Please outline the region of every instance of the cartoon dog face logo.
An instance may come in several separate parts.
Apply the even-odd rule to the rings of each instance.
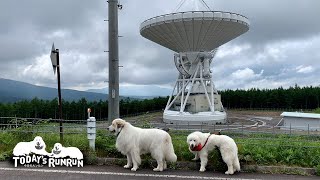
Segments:
[[[40,150],[44,149],[45,147],[44,148],[45,144],[42,138],[43,137],[38,136],[37,135],[33,141],[35,149]]]
[[[53,154],[60,154],[62,149],[62,145],[59,143],[55,143],[53,148],[52,151]]]
[[[78,148],[74,147],[63,147],[62,144],[58,143],[55,143],[53,148],[51,152],[52,154],[50,155],[56,158],[64,158],[66,157],[79,159],[83,159],[83,155],[81,151]]]

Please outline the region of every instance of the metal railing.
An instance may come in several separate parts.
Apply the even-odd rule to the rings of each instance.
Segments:
[[[294,143],[302,143],[311,141],[316,143],[317,145],[307,146],[311,148],[320,148],[320,127],[313,127],[309,125],[301,126],[283,126],[277,125],[273,126],[263,125],[260,123],[256,123],[252,125],[242,124],[237,125],[223,124],[216,125],[206,124],[195,125],[187,124],[170,124],[151,122],[146,122],[143,117],[128,120],[132,125],[144,128],[156,128],[168,130],[173,139],[186,140],[186,136],[193,131],[210,132],[212,133],[217,132],[228,135],[238,141],[237,143],[254,144],[258,141],[277,141],[276,137],[280,136],[293,137],[293,139],[287,138],[287,144],[283,144],[283,146],[300,146]],[[35,135],[39,133],[48,133],[59,134],[59,119],[43,119],[29,118],[7,117],[0,117],[0,132],[15,133],[31,133]],[[63,134],[87,134],[87,120],[63,120]],[[111,122],[108,121],[96,120],[96,131],[105,131],[105,136],[113,136],[113,134],[107,132],[107,129]],[[300,137],[308,137],[300,140],[294,137]],[[266,143],[267,146],[272,146],[272,143]],[[244,142],[241,140],[247,140]]]
[[[136,126],[145,127],[151,127],[167,129],[178,130],[193,131],[214,132],[218,131],[226,133],[231,133],[246,134],[250,133],[261,134],[276,134],[299,135],[316,135],[320,136],[320,126],[312,126],[308,124],[301,126],[294,126],[290,124],[287,126],[283,126],[278,124],[274,126],[266,125],[261,123],[249,124],[242,123],[237,125],[227,124],[208,124],[204,123],[197,125],[190,124],[186,123],[182,123],[168,124],[160,122],[146,122],[143,117],[141,118],[128,118],[130,123]],[[59,119],[48,119],[30,118],[8,117],[0,117],[0,131],[20,131],[24,132],[28,131],[35,132],[44,132],[59,133]],[[63,128],[65,129],[64,133],[82,133],[86,130],[87,126],[87,120],[63,120]],[[97,120],[97,129],[104,130],[109,126],[111,122],[106,120]]]

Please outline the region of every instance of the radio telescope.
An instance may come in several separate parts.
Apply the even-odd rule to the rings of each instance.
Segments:
[[[246,17],[236,13],[216,11],[190,11],[188,12],[180,12],[163,15],[151,18],[141,23],[140,30],[140,34],[144,37],[156,43],[174,51],[174,62],[178,72],[178,76],[172,93],[168,101],[164,111],[163,118],[166,123],[211,124],[226,123],[226,113],[221,102],[221,97],[218,93],[214,85],[212,78],[212,74],[210,66],[219,46],[220,46],[243,34],[249,30],[249,21]]]

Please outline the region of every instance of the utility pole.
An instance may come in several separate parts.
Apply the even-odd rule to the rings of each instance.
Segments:
[[[108,109],[108,120],[111,121],[117,118],[119,118],[119,52],[118,47],[119,49],[118,38],[118,8],[119,8],[118,4],[118,0],[109,0],[108,3],[108,12],[109,20],[108,18],[109,36],[109,88]]]

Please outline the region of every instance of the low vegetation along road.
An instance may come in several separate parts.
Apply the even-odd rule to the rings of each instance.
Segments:
[[[133,180],[134,179],[150,179],[154,180],[161,179],[170,179],[174,180],[185,179],[202,179],[213,180],[226,179],[235,180],[264,179],[262,180],[273,179],[289,180],[293,179],[298,180],[300,179],[302,180],[308,179],[313,180],[320,179],[316,176],[303,176],[289,175],[267,174],[248,173],[242,172],[236,174],[231,176],[218,172],[213,172],[209,171],[201,173],[197,171],[193,170],[174,170],[170,169],[163,172],[154,172],[150,169],[140,169],[136,172],[131,172],[131,171],[118,166],[86,166],[82,168],[28,168],[20,167],[14,168],[13,165],[7,162],[2,162],[0,165],[0,180],[17,180],[21,179],[26,180],[41,180],[45,179],[47,180],[51,180],[89,179],[101,180],[112,179],[112,180],[129,179]]]
[[[269,127],[273,127],[277,125],[281,119],[280,112],[234,111],[228,111],[229,125],[220,125],[220,127],[229,129],[232,127],[237,127],[241,129],[230,132],[222,130],[222,133],[227,133],[232,134],[239,146],[239,155],[243,166],[246,163],[257,165],[283,165],[295,167],[303,167],[314,168],[319,165],[319,136],[311,135],[300,136],[301,131],[294,136],[283,134],[281,129],[274,129],[274,134],[264,134]],[[148,165],[140,169],[136,172],[132,172],[119,166],[113,166],[109,165],[97,166],[86,165],[82,168],[65,168],[60,167],[54,168],[33,168],[19,167],[15,168],[13,164],[8,162],[0,162],[0,180],[33,179],[45,180],[94,179],[164,179],[250,179],[319,179],[319,176],[303,176],[272,174],[265,174],[241,172],[231,176],[223,174],[224,171],[214,172],[209,170],[201,174],[198,170],[186,170],[170,169],[160,173],[152,171],[152,167]],[[121,154],[117,152],[114,146],[115,137],[105,130],[110,122],[103,122],[99,124],[99,130],[97,136],[99,140],[96,143],[96,150],[98,157],[123,158]],[[33,138],[33,134],[27,133],[23,133],[23,131],[13,132],[8,131],[1,134],[2,156],[3,160],[8,160],[11,154],[10,152],[16,143],[26,138]],[[181,161],[191,161],[193,155],[188,151],[186,141],[187,132],[173,130],[168,131],[171,133],[177,155]],[[140,116],[123,118],[133,123],[138,124],[143,126],[158,125],[162,124],[162,112],[156,113],[147,113]],[[82,147],[80,146],[87,143],[86,134],[65,134],[66,146]],[[51,148],[58,138],[59,134],[40,133],[46,141],[47,145]],[[218,154],[213,151],[211,159],[211,163],[217,171],[222,166],[218,158]],[[251,126],[247,128],[241,128],[246,126]],[[241,130],[247,130],[247,132]]]

